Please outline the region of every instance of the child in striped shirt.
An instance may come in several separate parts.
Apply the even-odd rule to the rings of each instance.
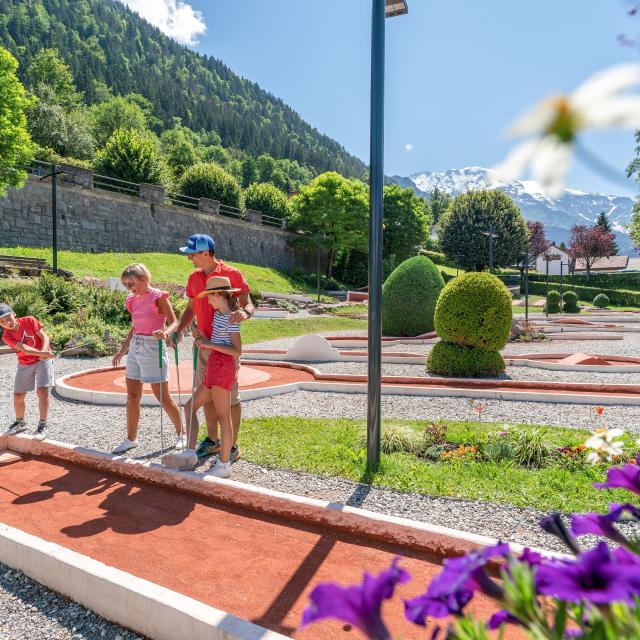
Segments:
[[[240,291],[232,287],[229,278],[220,276],[212,276],[207,280],[206,288],[198,297],[207,297],[209,304],[215,309],[211,342],[200,340],[196,341],[197,346],[211,351],[207,364],[204,386],[214,404],[221,429],[221,453],[210,472],[215,476],[226,478],[231,475],[230,455],[233,442],[233,432],[231,414],[230,393],[237,381],[237,369],[236,360],[240,357],[242,349],[239,323],[229,323],[230,314],[237,309],[237,298],[234,294]],[[194,404],[200,404],[196,399]]]

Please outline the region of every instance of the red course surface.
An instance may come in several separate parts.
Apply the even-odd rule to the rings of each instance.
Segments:
[[[357,631],[347,630],[336,622],[326,622],[298,631],[301,615],[313,586],[321,581],[333,580],[345,584],[359,582],[364,569],[375,573],[387,566],[395,555],[403,555],[402,565],[414,575],[412,581],[400,589],[400,596],[409,597],[422,593],[430,578],[440,569],[438,564],[426,561],[417,554],[390,544],[378,543],[322,528],[209,501],[184,492],[178,492],[78,466],[57,463],[46,458],[7,454],[0,455],[0,518],[2,522],[198,600],[294,638],[323,640],[361,637]],[[404,622],[401,602],[396,599],[384,606],[394,636],[407,640],[430,637],[430,633]],[[480,598],[473,601],[475,613],[486,619],[490,612],[487,601]]]
[[[315,378],[311,373],[304,371],[295,371],[285,368],[256,365],[250,367],[242,365],[239,372],[240,389],[250,389],[282,385],[292,381],[311,381]],[[126,393],[126,387],[124,371],[124,367],[99,369],[67,378],[66,383],[70,386],[93,391],[99,391],[117,393]],[[182,394],[190,394],[192,382],[192,366],[188,363],[180,363],[180,386]],[[172,393],[178,393],[178,378],[175,365],[171,365],[169,375],[170,379],[169,386]],[[151,385],[143,385],[143,394],[152,394]]]

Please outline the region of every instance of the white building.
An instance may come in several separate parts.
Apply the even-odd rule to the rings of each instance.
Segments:
[[[537,256],[535,270],[545,275],[547,272],[547,262],[546,258],[547,254],[551,258],[548,262],[549,272],[548,270],[549,275],[560,275],[561,271],[561,262],[562,264],[562,273],[566,275],[569,274],[569,267],[571,259],[567,252],[552,244],[546,252]]]

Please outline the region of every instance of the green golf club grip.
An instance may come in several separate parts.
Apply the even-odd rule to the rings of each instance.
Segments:
[[[194,345],[193,365],[194,372],[197,368],[198,356],[198,349],[197,345]]]
[[[178,344],[177,339],[178,341],[178,335],[176,331],[172,334],[174,346],[174,352],[176,367],[178,364]]]
[[[158,353],[159,359],[159,367],[162,371],[163,367],[163,341],[159,339],[158,345],[159,343],[159,349]]]

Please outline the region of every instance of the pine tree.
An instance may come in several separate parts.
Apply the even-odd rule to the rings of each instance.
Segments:
[[[601,211],[597,218],[594,226],[599,227],[608,233],[613,233],[613,231],[607,215],[605,211]],[[617,245],[615,241],[612,244],[611,255],[618,255],[619,250]]]

